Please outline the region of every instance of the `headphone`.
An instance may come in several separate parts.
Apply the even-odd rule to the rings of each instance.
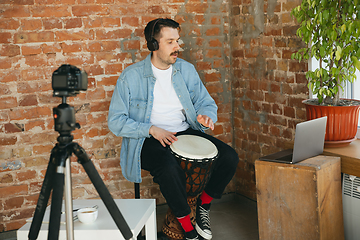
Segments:
[[[150,41],[147,41],[147,46],[150,51],[155,51],[159,49],[159,45],[157,40],[154,37],[154,31],[155,27],[159,20],[161,20],[161,18],[157,19],[153,25],[150,37]]]

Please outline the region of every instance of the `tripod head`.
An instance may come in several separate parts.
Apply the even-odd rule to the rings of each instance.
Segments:
[[[76,96],[80,90],[87,90],[88,81],[86,72],[81,70],[74,66],[66,64],[64,64],[55,71],[52,76],[52,87],[54,91],[52,96],[61,97],[63,102],[57,107],[53,108],[54,124],[55,131],[59,132],[61,136],[57,139],[60,143],[65,142],[71,142],[73,138],[71,135],[71,131],[75,130],[76,128],[80,128],[80,124],[76,123],[74,107],[71,106],[66,103],[67,97],[72,96]]]

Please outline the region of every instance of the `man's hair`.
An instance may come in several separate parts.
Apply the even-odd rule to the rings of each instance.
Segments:
[[[178,29],[180,30],[180,26],[179,23],[171,19],[167,18],[160,18],[152,20],[148,23],[144,30],[144,33],[146,41],[149,42],[153,40],[153,38],[156,39],[158,39],[160,32],[163,27],[169,27],[173,28]]]

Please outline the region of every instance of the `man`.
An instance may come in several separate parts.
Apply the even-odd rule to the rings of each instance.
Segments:
[[[214,123],[217,119],[217,106],[202,83],[193,65],[179,58],[179,24],[173,20],[160,18],[149,22],[144,31],[148,47],[151,52],[146,59],[130,66],[123,71],[118,80],[113,94],[109,110],[108,122],[109,128],[115,135],[123,137],[120,158],[123,175],[130,181],[141,182],[141,168],[149,171],[153,178],[154,182],[158,183],[161,191],[168,204],[184,229],[186,239],[199,239],[198,234],[207,240],[212,238],[209,219],[209,211],[211,200],[215,198],[220,198],[225,188],[234,175],[239,160],[237,154],[231,147],[217,139],[205,133],[205,129],[214,129]],[[188,134],[200,136],[208,139],[216,145],[220,156],[215,163],[214,170],[204,191],[198,199],[197,208],[196,227],[191,224],[189,215],[191,211],[186,199],[186,184],[185,173],[169,150],[169,146],[177,140],[177,135]]]

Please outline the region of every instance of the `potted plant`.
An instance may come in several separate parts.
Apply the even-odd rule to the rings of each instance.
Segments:
[[[360,68],[360,0],[303,0],[301,4],[293,9],[291,13],[297,20],[300,25],[297,31],[297,35],[305,42],[307,46],[292,54],[292,59],[303,60],[308,60],[314,57],[319,63],[319,68],[306,72],[306,77],[309,82],[309,87],[318,99],[311,99],[303,101],[306,106],[307,118],[312,119],[324,116],[328,116],[327,128],[325,140],[326,144],[339,144],[348,143],[355,139],[359,113],[360,101],[348,99],[341,99],[340,96],[346,83],[350,83],[356,80],[355,70]],[[349,134],[346,130],[350,130]]]

